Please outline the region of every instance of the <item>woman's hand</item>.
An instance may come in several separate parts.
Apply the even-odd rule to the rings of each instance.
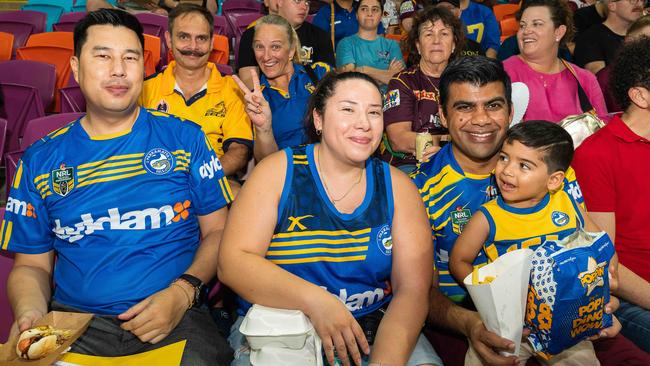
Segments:
[[[261,91],[258,74],[254,69],[250,69],[254,87],[252,91],[235,75],[232,76],[239,87],[244,94],[245,106],[245,110],[254,126],[263,132],[267,132],[271,131],[272,125],[272,113],[269,104],[264,97]]]
[[[351,358],[356,366],[361,366],[362,362],[361,357],[360,350],[366,354],[370,351],[368,343],[362,329],[345,305],[332,294],[324,292],[324,297],[314,300],[313,307],[307,314],[321,339],[328,363],[334,366],[334,349],[344,366],[351,366],[349,361]]]
[[[393,59],[389,65],[389,68],[390,72],[394,75],[401,71],[405,68],[405,66],[403,62],[395,59]]]

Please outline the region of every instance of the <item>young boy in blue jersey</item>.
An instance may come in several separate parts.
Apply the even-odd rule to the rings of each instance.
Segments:
[[[574,152],[571,136],[559,125],[545,121],[529,121],[513,127],[507,132],[495,170],[495,176],[499,191],[497,199],[484,204],[472,217],[455,244],[450,259],[450,271],[460,284],[473,269],[472,263],[483,248],[490,262],[502,255],[513,250],[523,248],[534,249],[547,240],[561,240],[575,231],[579,225],[589,231],[600,231],[568,193],[561,189]],[[595,365],[599,364],[590,341],[583,341],[547,361],[539,360],[545,364],[556,364]],[[533,355],[531,347],[523,342],[519,356],[520,360],[525,360]],[[466,360],[480,362],[474,351],[470,347]],[[615,257],[611,267],[616,267]]]

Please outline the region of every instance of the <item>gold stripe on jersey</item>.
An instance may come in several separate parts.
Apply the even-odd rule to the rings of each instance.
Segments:
[[[293,158],[293,164],[308,165],[307,155],[294,155]]]
[[[278,233],[273,235],[272,239],[277,238],[288,238],[292,237],[313,236],[319,235],[326,236],[335,236],[346,235],[357,236],[370,233],[371,229],[367,227],[366,229],[356,230],[358,231],[338,230],[331,231],[323,230],[306,231],[292,232]]]
[[[14,177],[14,180],[12,186],[13,189],[18,189],[20,185],[21,180],[23,171],[23,164],[22,160],[21,160]]]
[[[331,239],[325,239],[319,238],[288,241],[274,241],[272,240],[269,247],[281,247],[294,246],[314,244],[326,244],[339,245],[350,244],[365,243],[369,242],[370,237],[368,235],[367,237],[357,238]]]
[[[218,180],[222,193],[223,197],[226,199],[227,203],[231,203],[233,199],[233,195],[226,177],[224,177]]]
[[[127,160],[116,162],[100,164],[100,165],[90,168],[79,168],[77,172],[77,176],[82,177],[88,175],[92,175],[99,171],[110,170],[109,168],[121,167],[133,165],[138,165],[142,166],[142,159],[135,159],[133,160]]]
[[[35,185],[38,185],[40,181],[44,181],[43,180],[49,179],[50,175],[50,173],[46,173],[35,177],[33,181]]]
[[[147,173],[147,171],[143,169],[140,170],[135,172],[113,176],[103,178],[93,179],[89,179],[85,180],[77,185],[77,187],[81,187],[93,184],[100,183],[123,179],[128,178]]]
[[[266,255],[278,255],[276,256],[285,255],[294,255],[316,253],[341,253],[360,252],[364,252],[368,250],[368,246],[356,246],[358,247],[338,248],[331,248],[319,247],[302,249],[286,250],[269,250]]]
[[[296,264],[300,263],[321,262],[341,262],[362,261],[366,259],[366,255],[358,255],[360,256],[338,257],[334,257],[322,256],[306,258],[290,259],[268,259],[272,262],[276,264]]]
[[[79,183],[99,177],[119,173],[130,172],[138,170],[144,170],[141,164],[130,166],[121,168],[113,169],[98,171],[89,171],[85,173],[92,173],[87,175],[78,177],[78,183]]]
[[[89,167],[93,167],[104,163],[109,161],[118,160],[130,159],[137,158],[142,158],[144,155],[144,153],[135,153],[133,154],[120,155],[112,156],[110,157],[105,159],[93,162],[86,163],[78,165],[77,168],[79,170],[85,169]]]
[[[12,233],[12,229],[13,223],[10,221],[3,220],[2,223],[2,227],[0,228],[0,232],[4,233],[3,234],[3,238],[4,238],[2,245],[2,249],[5,250],[7,249],[10,238]]]
[[[49,134],[48,135],[49,138],[52,139],[59,136],[64,134],[67,133],[70,128],[70,126],[66,126],[54,131]]]

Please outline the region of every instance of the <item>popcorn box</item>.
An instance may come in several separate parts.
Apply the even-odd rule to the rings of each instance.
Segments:
[[[528,292],[525,320],[526,326],[532,330],[528,339],[536,353],[543,358],[548,359],[568,348],[612,325],[612,314],[605,314],[605,306],[610,298],[608,269],[609,263],[615,252],[613,243],[605,232],[590,233],[579,230],[562,241],[547,241],[535,250],[531,260],[532,267]]]

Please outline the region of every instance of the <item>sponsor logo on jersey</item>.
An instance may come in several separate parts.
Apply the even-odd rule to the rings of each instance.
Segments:
[[[305,65],[308,64],[312,63],[313,61],[312,59],[314,50],[313,47],[308,47],[303,45],[300,51],[301,59]]]
[[[18,215],[21,215],[26,217],[35,218],[37,217],[35,211],[34,207],[31,203],[23,201],[10,197],[9,197],[7,201],[6,207],[6,211],[8,211]]]
[[[212,117],[222,117],[222,118],[226,116],[227,110],[223,101],[221,101],[213,106],[213,107],[208,109],[205,114],[205,116]]]
[[[163,98],[158,104],[156,108],[157,111],[163,112],[167,112],[169,111],[169,107],[166,101]]]
[[[552,222],[557,226],[560,227],[565,225],[569,223],[570,219],[568,215],[566,213],[558,211],[553,211],[551,215]]]
[[[315,87],[312,82],[309,82],[305,84],[304,88],[311,94],[315,91]]]
[[[383,61],[387,64],[390,64],[390,51],[379,50],[377,53],[377,56],[379,60]]]
[[[433,101],[438,102],[439,97],[437,92],[428,91],[424,90],[414,90],[413,92],[417,100],[429,100]]]
[[[487,200],[486,202],[491,200],[497,197],[498,193],[496,186],[490,185],[488,186],[487,186],[484,192],[486,195]]]
[[[455,210],[450,212],[450,217],[452,224],[452,229],[455,234],[459,235],[463,232],[464,227],[469,221],[471,217],[471,211],[463,207],[459,206]]]
[[[386,98],[384,103],[383,110],[385,111],[389,109],[400,105],[400,93],[398,89],[393,89],[395,90],[391,90],[386,94]]]
[[[589,296],[594,289],[599,286],[604,286],[605,266],[607,262],[596,263],[596,261],[593,257],[589,257],[587,263],[587,270],[583,272],[579,273],[578,278],[581,284],[586,292],[586,296]]]
[[[392,239],[391,230],[389,225],[383,225],[380,229],[377,234],[376,241],[377,245],[380,250],[384,255],[389,256],[392,254],[393,241]]]
[[[66,167],[65,164],[61,164],[59,169],[56,169],[51,172],[52,186],[53,191],[57,194],[64,197],[74,188],[74,167]]]
[[[145,154],[143,160],[143,164],[147,171],[153,174],[159,175],[163,175],[171,171],[174,165],[174,159],[172,154],[166,150],[161,148],[154,148]]]
[[[300,216],[296,217],[292,216],[289,216],[288,219],[291,222],[287,229],[287,233],[288,232],[294,231],[296,227],[301,230],[307,230],[307,226],[306,226],[300,222],[303,220],[308,218],[312,218],[315,216],[311,215],[303,215],[305,216]]]
[[[189,218],[189,209],[191,202],[187,200],[173,205],[165,205],[159,208],[149,208],[121,213],[119,207],[111,208],[107,210],[108,215],[95,218],[90,213],[80,214],[81,221],[70,226],[61,226],[61,219],[55,219],[55,226],[52,230],[58,238],[72,243],[92,234],[97,231],[110,230],[145,230],[158,229]]]
[[[568,182],[568,186],[565,190],[571,195],[574,200],[575,201],[579,203],[582,201],[582,197],[583,197],[581,190],[577,181],[573,181],[569,183]]]
[[[210,162],[204,162],[199,169],[199,173],[202,178],[212,179],[218,171],[222,170],[222,166],[220,162],[216,156],[212,154]]]
[[[380,301],[385,297],[391,293],[390,287],[386,289],[378,288],[360,293],[356,293],[348,295],[348,290],[344,288],[340,289],[337,298],[346,305],[349,311],[354,311],[371,306],[373,304]]]

